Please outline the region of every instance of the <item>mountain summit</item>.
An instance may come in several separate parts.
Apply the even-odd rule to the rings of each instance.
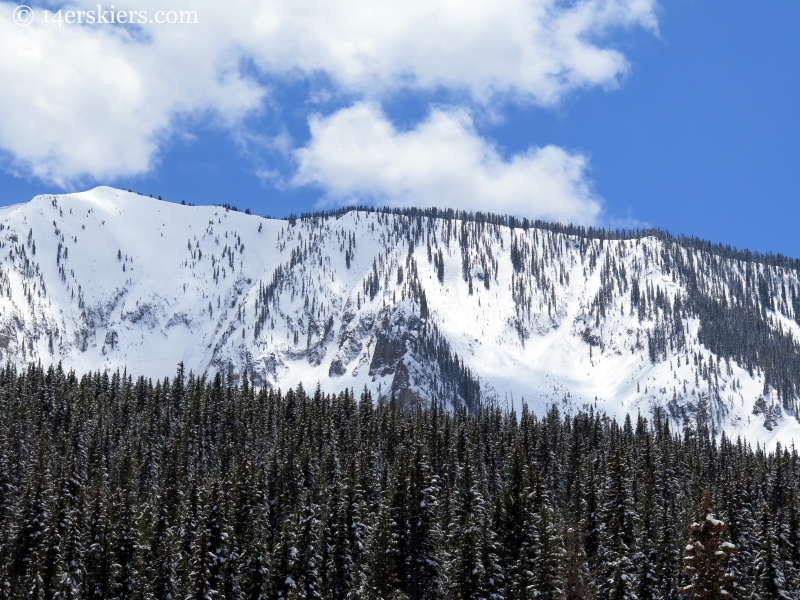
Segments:
[[[554,403],[564,410],[595,407],[612,415],[660,410],[676,423],[701,418],[716,431],[763,442],[800,438],[797,413],[800,390],[800,263],[783,257],[742,252],[660,232],[611,232],[436,210],[344,210],[281,220],[260,218],[223,207],[177,205],[102,186],[84,193],[38,196],[29,203],[0,208],[0,358],[21,366],[28,362],[58,363],[77,371],[119,369],[156,378],[172,374],[178,362],[198,373],[246,372],[257,384],[284,388],[318,380],[329,391],[366,386],[383,399],[393,395],[406,406],[434,399],[475,409],[488,402],[540,411]]]

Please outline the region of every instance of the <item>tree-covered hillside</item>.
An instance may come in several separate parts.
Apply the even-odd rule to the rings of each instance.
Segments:
[[[368,390],[362,394],[254,387],[247,377],[198,377],[181,369],[174,378],[154,381],[117,372],[80,375],[32,366],[21,372],[9,366],[0,369],[0,596],[10,598],[315,598],[658,599],[679,598],[691,575],[683,570],[682,555],[704,491],[708,488],[718,518],[728,523],[724,541],[739,547],[730,562],[736,598],[797,598],[800,587],[800,459],[794,447],[767,452],[738,440],[713,440],[708,420],[685,421],[677,430],[659,409],[653,415],[633,414],[621,424],[593,410],[564,417],[554,406],[541,418],[524,408],[520,415],[491,405],[448,411],[436,401],[401,408],[395,398],[376,404]]]

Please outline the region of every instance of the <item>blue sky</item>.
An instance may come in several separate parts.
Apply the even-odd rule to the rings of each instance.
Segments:
[[[125,33],[76,28],[10,28],[17,42],[51,53],[57,66],[59,47],[85,38],[119,61],[114,69],[102,62],[97,76],[74,70],[66,82],[82,89],[108,83],[90,97],[73,97],[71,88],[51,89],[52,72],[40,78],[17,74],[10,64],[14,59],[0,41],[0,87],[19,90],[19,104],[0,101],[0,136],[5,168],[0,177],[0,203],[24,202],[35,195],[107,184],[199,204],[228,202],[261,214],[279,215],[356,202],[403,205],[431,203],[606,225],[646,224],[733,245],[800,256],[798,196],[800,192],[800,2],[597,1],[587,30],[592,49],[613,50],[616,56],[557,57],[554,77],[523,78],[512,69],[502,73],[515,49],[500,49],[503,25],[513,27],[515,13],[489,15],[500,23],[487,30],[444,13],[434,18],[433,34],[484,40],[451,55],[414,38],[414,24],[406,31],[388,31],[397,44],[368,58],[379,66],[364,75],[351,61],[326,58],[341,40],[333,35],[329,47],[303,55],[311,43],[290,33],[270,46],[231,25],[217,30],[145,31],[145,42],[118,39]],[[153,75],[155,50],[194,76]],[[563,48],[563,39],[546,39],[522,50],[545,55]],[[302,55],[289,69],[275,67],[284,51]],[[25,104],[26,91],[34,98],[49,97],[56,108]],[[226,44],[249,48],[227,64]],[[549,4],[573,18],[565,3],[542,0],[533,4]],[[214,39],[210,50],[192,51],[202,39]],[[19,126],[20,119],[41,122],[41,128]],[[96,111],[98,124],[82,120],[88,112]],[[607,12],[621,7],[626,16],[609,18]],[[344,40],[358,40],[359,31],[347,31]],[[40,149],[26,140],[44,139]],[[125,80],[112,79],[129,67]],[[127,84],[139,76],[141,89]],[[147,99],[148,86],[159,92]],[[420,62],[404,58],[417,52]],[[117,128],[127,118],[133,126]]]

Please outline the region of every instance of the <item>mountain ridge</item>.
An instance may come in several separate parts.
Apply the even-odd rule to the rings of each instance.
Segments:
[[[280,220],[257,217],[219,206],[183,206],[104,187],[76,194],[38,196],[30,202],[0,210],[0,358],[19,364],[40,360],[80,371],[123,368],[157,378],[172,374],[178,361],[199,374],[226,371],[246,373],[259,385],[287,387],[318,380],[328,389],[369,387],[379,398],[394,395],[407,406],[434,399],[475,409],[482,403],[499,403],[519,409],[524,402],[540,412],[553,403],[567,411],[594,406],[616,415],[661,409],[676,422],[701,419],[713,429],[767,443],[798,438],[797,400],[800,389],[800,280],[796,258],[742,251],[661,232],[614,232],[439,209],[343,209]]]
[[[380,213],[415,218],[421,217],[484,223],[522,229],[545,229],[552,232],[594,240],[633,240],[651,237],[719,255],[726,258],[732,258],[795,269],[800,268],[800,258],[794,258],[779,252],[764,252],[711,241],[694,235],[674,234],[668,230],[655,227],[627,228],[614,228],[599,226],[586,226],[536,219],[520,218],[515,216],[488,212],[476,212],[452,209],[405,207],[378,207],[366,205],[351,205],[341,208],[300,213],[299,217],[293,212],[279,220],[289,221],[298,219],[339,217],[349,212]]]

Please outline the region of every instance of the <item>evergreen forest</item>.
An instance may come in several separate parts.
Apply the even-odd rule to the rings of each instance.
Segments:
[[[706,536],[731,555],[721,572],[730,591],[704,597],[800,599],[800,458],[794,447],[761,448],[711,434],[711,425],[700,420],[677,423],[658,410],[616,421],[592,406],[570,415],[554,406],[540,417],[524,407],[520,415],[491,405],[447,411],[437,401],[402,408],[394,399],[376,403],[368,390],[329,395],[319,388],[278,390],[256,387],[244,376],[199,377],[179,367],[174,378],[155,381],[118,372],[82,374],[33,365],[20,372],[10,364],[0,371],[0,598],[207,599],[541,599],[654,600],[702,597],[693,585]]]

